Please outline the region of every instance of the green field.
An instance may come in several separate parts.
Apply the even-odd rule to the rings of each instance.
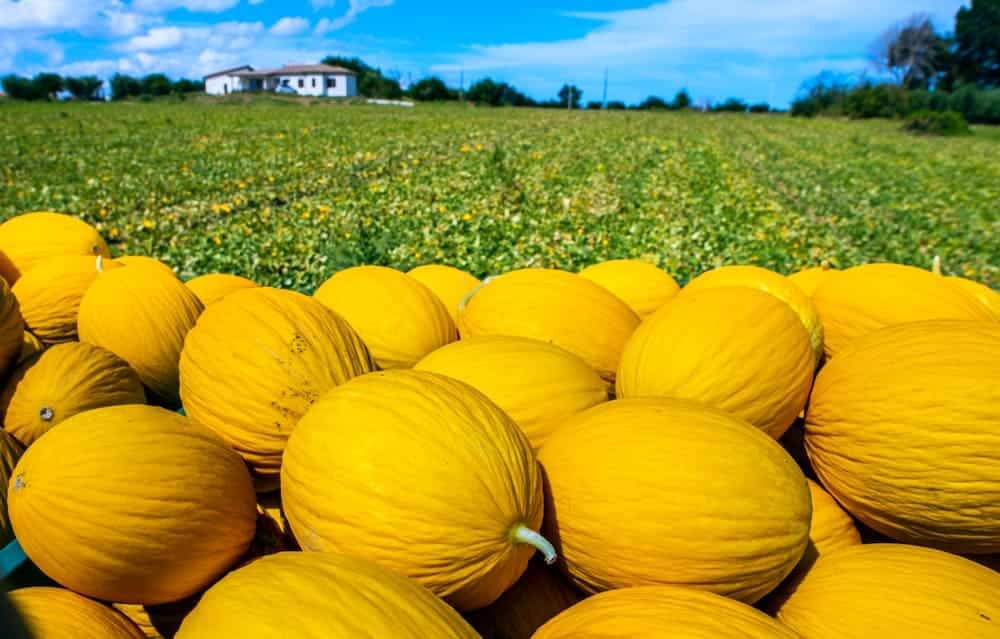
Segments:
[[[682,280],[722,263],[752,263],[787,272],[825,260],[842,267],[865,261],[889,260],[925,266],[939,253],[948,272],[1000,284],[1000,137],[993,130],[958,139],[917,138],[900,133],[898,123],[794,120],[784,116],[545,111],[421,105],[414,109],[259,101],[31,105],[0,102],[0,220],[25,211],[45,209],[73,213],[99,226],[116,254],[139,253],[161,257],[185,277],[211,271],[235,272],[267,283],[310,291],[334,270],[365,262],[405,268],[440,261],[484,275],[527,265],[574,269],[610,257],[646,257]]]

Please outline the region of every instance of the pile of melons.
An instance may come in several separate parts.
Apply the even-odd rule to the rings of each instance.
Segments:
[[[920,639],[1000,637],[1000,513],[1000,294],[974,282],[898,263],[810,269],[788,277],[753,266],[726,266],[704,273],[682,287],[654,266],[629,259],[603,262],[578,273],[528,268],[480,280],[448,266],[427,265],[406,273],[373,265],[338,271],[312,295],[264,287],[237,275],[207,274],[183,283],[164,263],[147,257],[112,257],[97,231],[78,219],[54,213],[27,213],[0,224],[0,413],[4,419],[0,449],[0,544],[17,543],[43,577],[8,594],[35,637],[322,638],[746,638],[859,639],[892,636]]]

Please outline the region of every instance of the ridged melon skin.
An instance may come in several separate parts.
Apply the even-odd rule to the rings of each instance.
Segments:
[[[238,560],[253,539],[256,521],[255,492],[243,461],[213,431],[166,409],[132,405],[96,409],[71,417],[36,442],[21,458],[8,485],[8,501],[13,528],[27,556],[53,580],[82,594],[111,602],[154,604],[176,601],[202,590]]]
[[[607,385],[598,374],[579,357],[552,344],[531,339],[505,336],[481,336],[467,338],[438,349],[419,361],[414,369],[438,373],[463,381],[480,391],[507,413],[524,432],[537,450],[553,430],[567,417],[609,399]]]
[[[694,400],[715,406],[751,423],[778,439],[792,424],[805,406],[815,368],[815,360],[808,336],[799,318],[788,305],[771,295],[749,287],[714,287],[696,291],[684,291],[641,325],[626,345],[617,377],[617,397],[622,398],[651,397],[674,397]]]
[[[792,630],[750,606],[712,593],[676,586],[644,586],[620,589],[602,593],[582,601],[548,622],[533,635],[534,639],[800,639]]]
[[[0,431],[0,549],[12,540],[14,536],[8,513],[6,487],[8,482],[13,475],[13,471],[19,458],[23,453],[23,446],[11,435],[5,431]]]
[[[46,345],[68,342],[77,340],[77,326],[79,307],[84,295],[101,271],[121,267],[116,261],[90,256],[73,255],[52,257],[41,261],[29,272],[22,276],[12,289],[18,300],[27,329],[36,335]]]
[[[69,417],[85,411],[107,406],[145,403],[145,392],[137,373],[123,360],[106,349],[86,343],[72,342],[49,347],[22,372],[18,371],[11,378],[16,380],[3,421],[3,427],[27,447],[33,444],[36,440]]]
[[[748,265],[731,265],[717,268],[703,273],[692,280],[683,288],[685,293],[711,288],[741,286],[751,287],[770,294],[788,305],[800,319],[809,336],[817,363],[823,357],[823,327],[817,311],[810,298],[792,281],[779,273],[760,267]]]
[[[381,369],[410,368],[425,355],[458,338],[456,328],[444,304],[431,290],[412,277],[394,269],[378,266],[359,266],[346,269],[333,275],[316,290],[313,297],[343,317],[358,333],[367,345],[376,363]]]
[[[467,614],[466,618],[484,638],[505,639],[530,639],[536,630],[557,615],[584,598],[584,594],[572,586],[566,578],[554,567],[546,566],[542,560],[536,557],[529,564],[521,578],[490,606]]]
[[[24,330],[23,337],[20,351],[15,364],[19,366],[35,357],[45,350],[46,346],[36,337],[30,331]]]
[[[144,635],[133,623],[120,613],[105,605],[82,596],[69,590],[52,587],[32,587],[15,590],[9,593],[11,601],[24,618],[29,629],[37,639],[144,639]]]
[[[97,230],[79,218],[55,212],[40,211],[21,214],[9,219],[0,225],[0,248],[15,268],[9,275],[8,283],[13,285],[19,277],[29,271],[42,260],[51,257],[65,255],[101,256],[110,257],[109,249]]]
[[[445,306],[453,322],[457,325],[460,305],[463,299],[480,284],[480,280],[466,272],[450,266],[435,264],[427,264],[412,269],[406,274],[423,284],[435,294]]]
[[[347,322],[314,299],[296,292],[260,287],[235,292],[207,308],[188,335],[180,359],[180,392],[185,410],[190,417],[216,431],[247,461],[258,479],[277,480],[286,441],[301,417],[314,402],[330,389],[374,368],[374,364],[364,343]]]
[[[462,337],[486,335],[504,335],[525,337],[550,342],[581,357],[607,381],[612,383],[626,342],[639,324],[639,318],[627,304],[601,286],[576,274],[552,269],[523,269],[507,273],[488,282],[469,299],[459,319]]]
[[[854,340],[883,327],[910,322],[939,319],[994,320],[992,313],[975,299],[940,276],[919,268],[891,263],[875,263],[854,267],[841,271],[824,281],[812,297],[824,327],[824,348],[827,359],[834,357]]]
[[[584,268],[579,275],[596,283],[606,289],[624,302],[643,320],[652,314],[680,291],[680,287],[673,277],[654,265],[640,260],[628,259],[620,259],[601,262]]]
[[[749,603],[757,601],[790,573],[806,549],[811,513],[809,491],[803,473],[778,443],[751,425],[703,404],[677,399],[625,399],[603,404],[570,418],[549,439],[538,455],[549,485],[545,534],[557,546],[564,569],[579,586],[590,592],[644,585],[682,585],[715,592]]]
[[[983,284],[973,280],[956,276],[949,276],[945,278],[949,283],[975,298],[989,310],[996,319],[1000,320],[1000,293],[989,287]]]
[[[248,288],[255,288],[259,286],[255,281],[236,275],[220,273],[213,273],[199,276],[189,280],[185,283],[196,295],[206,308],[231,293]]]
[[[207,591],[192,613],[185,618],[176,639],[218,639],[224,637],[238,637],[242,639],[271,639],[275,637],[293,637],[297,639],[320,639],[364,637],[394,639],[478,639],[478,635],[454,610],[417,583],[362,559],[330,553],[307,553],[285,552],[260,559],[229,574]]]
[[[281,475],[282,503],[294,534],[302,549],[339,552],[364,557],[412,578],[463,611],[489,605],[522,574],[535,549],[510,539],[514,528],[522,523],[536,532],[541,525],[544,503],[540,472],[528,440],[512,420],[482,394],[460,381],[424,371],[387,371],[361,376],[330,391],[304,415],[287,443]]]
[[[818,477],[833,496],[864,524],[898,541],[936,547],[956,553],[986,554],[1000,551],[1000,387],[1000,322],[942,321],[915,322],[886,328],[853,343],[849,349],[828,363],[818,375],[806,419],[805,447]]]
[[[24,335],[25,327],[17,299],[5,281],[0,281],[0,379],[16,364],[24,344]]]
[[[838,271],[827,264],[819,266],[807,268],[791,274],[787,276],[789,280],[798,286],[801,291],[811,298],[819,286]]]
[[[114,260],[120,265],[124,266],[148,268],[156,270],[165,275],[178,279],[177,273],[166,263],[156,258],[142,255],[128,255],[119,257]]]
[[[804,639],[868,639],[872,637],[904,637],[910,639],[996,639],[1000,634],[1000,574],[961,557],[933,549],[897,544],[869,544],[842,549],[821,557],[777,613],[778,619],[792,628]]]
[[[149,390],[151,400],[171,408],[180,407],[178,366],[185,337],[203,310],[201,302],[182,282],[158,269],[132,266],[105,271],[98,276],[87,290],[80,304],[78,320],[79,340],[105,348],[128,362]]]

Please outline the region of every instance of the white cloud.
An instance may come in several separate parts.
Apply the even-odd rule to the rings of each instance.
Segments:
[[[341,29],[354,22],[359,15],[372,8],[387,7],[393,4],[395,0],[350,0],[349,6],[347,12],[343,15],[334,19],[322,18],[318,23],[314,31],[318,35],[324,35],[329,32]]]
[[[193,12],[212,13],[222,12],[239,4],[239,0],[134,0],[132,6],[135,10],[146,13],[164,13],[171,10],[183,8]]]
[[[184,41],[185,31],[178,27],[169,26],[150,29],[146,34],[135,36],[126,41],[120,48],[129,51],[155,51],[176,48]]]
[[[15,59],[18,54],[28,52],[43,55],[48,65],[58,65],[63,61],[65,54],[63,46],[54,40],[38,38],[31,36],[21,36],[11,35],[0,38],[0,72],[15,71]]]
[[[143,34],[134,36],[116,45],[116,49],[127,52],[150,51],[164,51],[184,48],[188,49],[211,48],[236,50],[250,48],[264,29],[263,22],[223,22],[208,26],[178,27],[173,26],[153,28]]]
[[[301,17],[284,17],[279,20],[270,28],[269,33],[276,36],[283,37],[298,35],[309,29],[309,21]]]

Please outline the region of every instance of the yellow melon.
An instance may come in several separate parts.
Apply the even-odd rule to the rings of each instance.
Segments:
[[[599,285],[576,274],[550,269],[523,269],[502,275],[486,283],[469,300],[460,315],[459,326],[462,336],[497,335],[519,336],[550,342],[581,357],[607,381],[613,381],[625,343],[638,325],[640,319],[625,303]]]
[[[121,267],[114,260],[106,260],[101,256],[73,256],[54,256],[38,262],[32,270],[21,277],[12,290],[18,301],[27,328],[46,344],[55,344],[77,340],[77,327],[79,306],[86,291],[102,271]]]
[[[6,487],[12,476],[16,464],[23,452],[23,448],[15,438],[5,431],[0,431],[0,550],[14,538],[8,513]]]
[[[458,318],[458,308],[463,299],[480,284],[480,280],[466,272],[450,266],[434,264],[430,264],[416,267],[407,272],[409,276],[422,283],[436,295],[444,305],[453,321],[457,324]]]
[[[4,428],[25,445],[29,446],[51,429],[73,415],[96,408],[124,404],[141,404],[145,402],[145,395],[141,381],[135,371],[123,360],[109,351],[91,344],[72,342],[51,347],[27,366],[22,375],[15,374],[16,381],[3,421]]]
[[[457,380],[424,371],[389,371],[360,376],[330,391],[303,416],[289,440],[281,471],[282,504],[296,538],[304,550],[327,550],[365,557],[412,578],[464,611],[486,606],[517,580],[537,546],[553,561],[551,546],[537,534],[543,515],[542,484],[535,458],[527,438],[506,414],[475,389]]]
[[[19,366],[32,359],[46,349],[45,345],[29,331],[25,330],[23,334],[21,349],[15,363]]]
[[[188,335],[180,363],[181,396],[187,415],[215,430],[247,461],[263,489],[277,479],[283,451],[289,435],[309,406],[325,392],[355,376],[371,371],[374,365],[363,342],[344,320],[315,300],[299,293],[269,288],[252,288],[233,293],[208,308]]]
[[[165,275],[169,275],[177,279],[177,275],[173,268],[157,258],[139,255],[128,255],[116,258],[115,260],[120,266],[143,267],[150,268],[158,271]]]
[[[275,637],[293,637],[297,639],[320,639],[360,637],[403,639],[478,639],[478,635],[453,609],[415,582],[362,559],[338,554],[285,552],[263,558],[229,574],[208,590],[181,626],[177,639],[218,639],[224,637],[247,639],[271,639]]]
[[[410,368],[425,355],[457,338],[456,328],[445,306],[431,290],[413,278],[394,269],[377,266],[359,266],[340,271],[328,279],[313,295],[316,299],[343,317],[358,333],[367,345],[376,363],[383,369]]]
[[[806,403],[815,367],[815,359],[808,335],[797,315],[776,297],[749,287],[715,287],[702,290],[682,292],[640,326],[626,346],[617,378],[617,395],[621,398],[662,396],[692,399],[726,410],[778,438],[790,427]]]
[[[238,290],[258,287],[257,283],[249,279],[235,275],[219,273],[213,273],[199,276],[187,281],[186,285],[194,292],[205,307],[209,306],[220,300],[227,295]]]
[[[150,604],[177,601],[203,589],[240,558],[253,538],[256,521],[255,497],[250,476],[241,459],[211,430],[175,413],[151,406],[127,405],[91,410],[71,417],[36,442],[20,459],[9,484],[8,501],[13,528],[27,556],[52,579],[84,595],[109,601]]]
[[[68,590],[52,587],[31,587],[12,591],[9,596],[14,606],[25,619],[27,627],[37,639],[143,639],[144,635],[132,622],[114,609]]]
[[[502,336],[482,336],[463,339],[433,352],[416,364],[415,368],[445,375],[462,381],[479,390],[506,412],[520,426],[536,449],[540,447],[549,434],[567,417],[608,399],[607,385],[593,369],[577,356],[549,343],[526,338]]]
[[[126,604],[115,603],[111,606],[136,625],[144,637],[148,639],[173,639],[177,632],[183,620],[191,611],[197,603],[200,595],[196,595],[177,602],[156,605]]]
[[[885,328],[857,341],[823,368],[816,380],[806,420],[806,449],[818,477],[834,497],[867,526],[899,541],[942,548],[957,553],[1000,553],[1000,418],[1000,323],[943,320],[912,323]]]
[[[602,593],[578,603],[547,623],[534,635],[533,639],[797,639],[797,635],[787,627],[748,605],[711,593],[688,588],[672,586],[643,586],[616,590]]]
[[[807,268],[791,274],[786,277],[799,287],[801,291],[811,298],[815,292],[817,288],[831,276],[839,271],[831,267],[829,263],[824,261],[820,266]]]
[[[536,630],[555,616],[583,599],[584,595],[574,587],[555,569],[534,557],[521,578],[496,601],[488,607],[468,613],[465,617],[485,639],[530,639]]]
[[[936,319],[993,320],[993,314],[973,297],[941,277],[923,269],[896,264],[876,263],[846,269],[827,279],[815,292],[813,300],[824,326],[824,344],[826,357],[833,357],[856,339],[882,327],[916,321]]]
[[[949,283],[975,298],[984,306],[991,311],[995,318],[1000,319],[1000,293],[985,285],[970,279],[956,276],[950,276],[945,278]]]
[[[752,603],[758,600],[790,573],[806,549],[811,514],[809,490],[802,472],[777,442],[749,424],[718,410],[691,401],[672,399],[637,399],[608,402],[571,417],[551,436],[538,454],[548,482],[552,503],[547,505],[546,536],[554,542],[565,569],[577,584],[590,592],[640,585],[688,585]]]
[[[2,249],[0,251],[0,278],[4,279],[8,286],[12,286],[17,280],[19,276],[19,272],[14,264]]]
[[[258,494],[258,508],[268,517],[276,523],[281,533],[287,536],[291,532],[287,522],[281,502],[280,490],[266,493]]]
[[[770,294],[788,305],[800,319],[809,336],[817,364],[823,356],[823,328],[816,309],[811,300],[800,288],[783,275],[764,268],[746,265],[723,266],[701,274],[688,283],[684,289],[685,293],[723,287],[744,286],[754,288]]]
[[[156,268],[114,268],[100,273],[88,289],[80,303],[78,325],[80,340],[103,347],[125,360],[138,374],[143,383],[150,391],[150,399],[174,409],[180,405],[178,371],[180,356],[186,334],[194,325],[203,308],[197,297],[176,278]]]
[[[580,271],[581,276],[598,284],[612,293],[627,304],[641,318],[645,318],[652,314],[679,292],[680,288],[674,278],[654,265],[640,260],[628,259],[620,259],[601,262],[587,267]]]
[[[963,558],[933,549],[894,544],[872,544],[854,546],[821,556],[778,612],[778,618],[805,639],[868,639],[872,637],[905,637],[909,639],[996,639],[1000,634],[1000,574]]]
[[[0,247],[14,267],[14,272],[4,276],[12,286],[17,278],[29,271],[39,262],[49,257],[65,255],[77,255],[110,257],[108,247],[95,228],[78,218],[63,214],[50,212],[32,212],[16,216],[0,224]]]
[[[0,379],[17,363],[25,341],[24,335],[25,329],[24,323],[16,296],[12,292],[5,280],[0,280]]]

